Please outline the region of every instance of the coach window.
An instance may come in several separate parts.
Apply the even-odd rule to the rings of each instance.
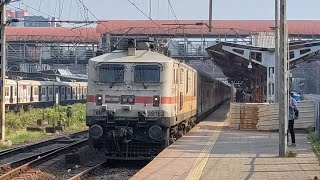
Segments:
[[[76,95],[76,88],[72,88],[72,94],[75,95]]]
[[[194,92],[194,96],[196,96],[196,86],[197,88],[196,79],[196,75],[195,73],[193,81],[194,83],[193,92],[194,90],[193,94]]]
[[[160,83],[160,66],[158,65],[136,65],[134,68],[134,83],[140,84],[149,83]]]
[[[30,96],[31,92],[31,87],[28,87],[27,90],[27,96]]]
[[[70,95],[71,93],[71,88],[69,86],[67,89],[67,95]]]
[[[42,95],[46,95],[46,87],[42,87],[41,93]]]
[[[9,89],[9,87],[5,87],[5,96],[10,96]]]
[[[124,81],[124,65],[114,64],[102,64],[99,68],[99,82],[102,83],[123,83]]]
[[[183,100],[184,102],[183,94],[184,93],[180,92],[180,110],[184,109],[183,108]]]
[[[173,84],[176,84],[176,80],[175,82],[176,78],[175,80],[176,76],[176,69],[174,69],[173,82]]]
[[[180,69],[180,84],[183,84],[183,81],[184,77],[183,79],[184,70],[182,69]]]
[[[61,95],[64,95],[65,93],[65,88],[63,87],[61,87]]]
[[[14,96],[17,96],[17,88],[15,87],[13,87],[13,92]]]
[[[83,94],[85,94],[86,96],[87,92],[87,88],[85,86],[83,89]]]
[[[53,88],[51,87],[49,87],[49,96],[52,96],[53,94]]]
[[[38,86],[36,87],[34,87],[34,94],[36,97],[39,93],[39,89]]]
[[[179,76],[178,69],[176,69],[175,78],[175,83],[178,84],[179,82]]]
[[[188,88],[189,84],[189,80],[188,77],[189,71],[187,69],[186,74],[186,93],[188,93],[189,87]]]

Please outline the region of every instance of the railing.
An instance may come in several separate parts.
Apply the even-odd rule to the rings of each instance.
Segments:
[[[95,52],[97,48],[97,45],[93,45],[59,44],[37,44],[9,43],[7,49],[7,57],[9,63],[18,62],[41,63],[68,64],[73,63],[86,64],[90,58],[95,57]]]
[[[315,129],[319,134],[320,136],[320,95],[318,94],[306,94],[305,97],[306,100],[311,100],[315,102]]]

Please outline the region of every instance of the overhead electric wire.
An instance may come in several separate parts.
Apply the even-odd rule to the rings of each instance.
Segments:
[[[137,6],[136,5],[135,3],[130,0],[126,0],[132,5],[146,17],[150,20],[158,27],[165,32],[165,30],[163,30],[163,28],[150,17]]]
[[[84,7],[95,19],[100,20],[96,17],[98,16],[95,16],[89,8],[85,5],[83,1],[79,0],[78,0]]]
[[[170,7],[175,19],[177,24],[180,24],[175,12],[175,11],[172,5],[171,0],[168,0],[168,3]]]
[[[130,0],[126,0],[132,5],[139,11],[147,18],[153,22],[157,27],[166,33],[168,31],[166,30],[161,26],[157,23],[150,17],[144,12],[134,3]],[[176,28],[174,29],[177,29],[182,27],[184,26],[181,26],[178,20],[173,8],[171,3],[170,0],[168,0],[169,3],[168,4],[171,8],[173,12],[177,22],[180,25]],[[180,49],[173,44],[172,44],[174,48],[178,50],[178,51],[182,51]],[[199,58],[197,58],[201,61],[203,61],[203,59]],[[169,14],[169,11],[168,12]]]
[[[73,0],[71,0],[69,9],[68,20],[70,20],[70,16],[73,3]]]
[[[70,29],[62,26],[60,27],[71,31],[83,37],[91,40],[95,40],[93,39],[91,39],[91,38],[87,32],[87,36],[83,35],[82,33],[78,31],[77,33],[77,31],[73,31],[73,29],[70,30]],[[53,16],[50,15],[46,13],[36,9],[30,6],[23,3],[24,6],[25,4],[25,6],[30,8],[38,12],[46,15],[52,18]],[[20,10],[25,10],[21,8],[13,5],[11,4],[9,4],[7,5]],[[36,16],[38,15],[28,12],[32,15]],[[67,23],[70,24],[72,23]]]

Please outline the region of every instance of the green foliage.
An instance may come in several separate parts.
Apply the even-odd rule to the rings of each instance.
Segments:
[[[320,160],[320,138],[318,133],[317,132],[313,132],[311,133],[310,133],[309,137],[311,141],[312,147],[314,152]]]
[[[11,139],[14,144],[26,142],[31,142],[41,138],[47,135],[43,132],[27,132],[25,131],[28,126],[37,126],[37,120],[40,119],[48,125],[46,126],[51,126],[56,125],[59,120],[63,121],[67,125],[65,130],[69,132],[74,131],[84,130],[86,127],[85,122],[86,112],[86,108],[85,104],[75,104],[71,105],[73,114],[71,118],[67,118],[66,112],[67,106],[62,106],[56,107],[54,106],[49,108],[37,109],[30,109],[29,111],[17,113],[10,112],[6,114],[6,129],[7,139]]]
[[[290,152],[287,152],[286,157],[293,158],[297,156],[297,153],[292,151],[288,151]]]
[[[9,139],[15,144],[24,143],[33,142],[39,140],[46,135],[44,132],[31,132],[26,131],[22,132],[18,132],[14,134],[9,134],[7,137],[7,139]]]

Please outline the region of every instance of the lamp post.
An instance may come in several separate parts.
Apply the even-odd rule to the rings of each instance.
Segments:
[[[288,52],[288,33],[287,28],[286,5],[286,0],[280,0],[280,34],[279,53],[278,69],[279,67],[278,76],[278,87],[279,117],[279,155],[280,157],[284,157],[286,156],[287,146],[287,135],[288,113]]]

